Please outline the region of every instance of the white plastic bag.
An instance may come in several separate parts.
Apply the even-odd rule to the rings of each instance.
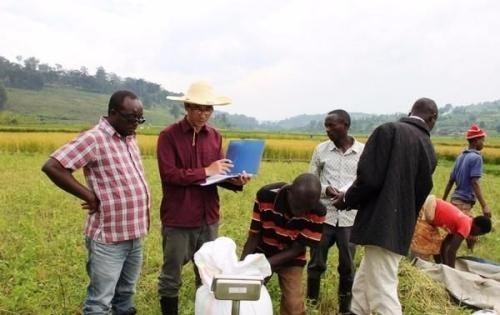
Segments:
[[[243,261],[239,261],[236,252],[236,245],[232,239],[225,237],[219,237],[214,241],[205,243],[194,255],[194,261],[199,271],[202,282],[202,286],[196,291],[195,311],[195,315],[231,315],[231,309],[232,301],[217,300],[211,290],[211,286],[214,276],[221,274],[232,275],[267,277],[271,275],[271,268],[269,263],[263,254],[252,254],[247,256]],[[260,300],[256,301],[240,301],[240,315],[272,315],[272,301],[264,284],[261,288]]]

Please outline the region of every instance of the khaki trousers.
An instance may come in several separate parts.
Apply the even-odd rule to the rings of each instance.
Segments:
[[[365,253],[363,257],[359,268],[355,276],[352,293],[351,311],[358,315],[369,315],[373,313],[387,315],[402,315],[401,305],[398,298],[398,269],[400,260],[403,256],[394,253],[378,246],[365,246]]]
[[[473,205],[470,203],[465,202],[459,199],[453,198],[451,199],[451,203],[457,207],[459,209],[466,214],[471,217],[473,217],[472,210]]]
[[[303,267],[286,267],[276,271],[279,279],[279,283],[281,291],[280,314],[283,315],[305,315],[304,295],[302,281]]]

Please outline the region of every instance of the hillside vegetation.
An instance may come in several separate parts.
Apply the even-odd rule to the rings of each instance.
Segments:
[[[69,125],[76,129],[88,127],[95,123],[99,115],[105,114],[107,101],[112,92],[121,89],[131,90],[139,96],[144,103],[148,129],[157,129],[178,119],[183,115],[182,105],[165,99],[169,95],[181,95],[163,88],[160,84],[141,79],[122,78],[116,74],[107,72],[103,67],[99,67],[95,74],[90,74],[85,66],[78,69],[65,69],[60,65],[51,66],[33,57],[23,59],[19,57],[16,63],[0,56],[0,125],[4,126],[50,125],[62,128]],[[500,100],[462,106],[447,104],[440,107],[440,114],[438,122],[433,133],[439,135],[462,135],[471,123],[476,123],[487,129],[489,133],[500,133]],[[237,130],[260,130],[286,132],[298,132],[312,134],[323,133],[324,113],[306,113],[278,121],[268,121],[260,122],[255,118],[239,114],[232,114],[216,111],[210,121],[219,128]],[[369,135],[374,128],[382,123],[395,120],[407,114],[399,113],[380,115],[352,112],[351,133]],[[402,104],[402,112],[406,113],[410,104]],[[342,108],[342,104],[336,104],[335,107]],[[307,104],[304,104],[304,111],[307,111]]]
[[[0,121],[1,124],[16,125],[9,120],[12,114],[17,114],[26,119],[23,123],[16,123],[19,125],[37,124],[48,125],[72,125],[76,127],[88,127],[96,123],[99,117],[106,114],[109,95],[78,90],[73,88],[53,87],[47,87],[37,91],[13,88],[7,88],[8,98],[5,109],[11,113],[4,114]],[[155,107],[145,108],[144,114],[147,119],[147,125],[162,126],[169,122],[174,121],[174,117],[164,108]]]

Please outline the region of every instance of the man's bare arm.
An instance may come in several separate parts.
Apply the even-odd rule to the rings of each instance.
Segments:
[[[455,181],[450,177],[446,186],[445,189],[443,196],[443,200],[446,200],[453,186]]]
[[[477,199],[479,202],[482,208],[483,214],[488,217],[491,217],[491,211],[486,203],[486,202],[483,196],[481,188],[479,182],[480,178],[478,177],[474,177],[471,182],[473,189]]]
[[[455,267],[456,254],[460,245],[464,239],[461,235],[457,234],[453,234],[449,233],[443,241],[441,248],[441,259],[442,263],[449,266],[453,268]]]
[[[49,177],[52,182],[65,191],[79,198],[85,202],[82,204],[82,208],[88,210],[90,215],[91,214],[98,211],[99,201],[93,192],[76,180],[71,171],[63,167],[57,160],[53,158],[49,158],[46,162],[42,167],[42,171]]]

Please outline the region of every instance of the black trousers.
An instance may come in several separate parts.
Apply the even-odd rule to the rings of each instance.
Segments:
[[[326,270],[327,266],[328,250],[336,243],[339,253],[339,258],[337,270],[339,274],[339,294],[343,294],[350,293],[355,273],[354,259],[355,251],[355,245],[349,242],[351,231],[351,227],[344,227],[334,226],[327,224],[323,224],[323,231],[320,243],[316,248],[311,248],[310,252],[311,258],[307,266],[308,278],[315,279],[319,279]]]

